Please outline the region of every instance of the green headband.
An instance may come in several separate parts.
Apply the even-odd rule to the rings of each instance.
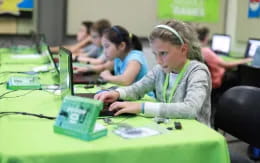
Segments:
[[[162,28],[167,30],[171,32],[178,38],[182,45],[184,44],[184,41],[183,40],[177,31],[173,28],[167,25],[158,25],[154,27],[157,28]]]

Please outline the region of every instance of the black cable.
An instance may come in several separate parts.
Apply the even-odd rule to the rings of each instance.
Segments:
[[[15,96],[9,97],[3,97],[6,95],[13,92],[17,91],[19,90],[14,90],[6,92],[0,95],[0,99],[7,98],[15,98],[24,96],[34,91],[38,90],[42,90],[43,91],[51,94],[51,92],[46,91],[49,89],[33,89],[35,90],[31,90],[23,94]],[[52,89],[52,90],[56,91],[54,90],[60,90],[58,89]],[[58,94],[57,96],[59,96]]]
[[[0,115],[6,116],[7,115],[17,114],[21,115],[34,116],[39,118],[43,118],[47,119],[52,120],[56,119],[56,117],[46,116],[42,114],[38,114],[25,112],[0,112]]]
[[[26,95],[36,90],[31,90],[21,95],[13,96],[12,97],[3,97],[4,95],[2,95],[0,96],[0,99],[3,99],[3,98],[17,98],[17,97],[21,97]],[[14,90],[14,91],[17,91],[17,90]],[[11,91],[10,92],[11,93]],[[6,94],[5,95],[6,95]]]
[[[0,82],[0,85],[6,84],[8,82]]]
[[[11,73],[16,73],[29,74],[27,73],[31,74],[29,73],[36,74],[38,73],[31,71],[6,71],[4,72],[0,72],[0,74]]]
[[[4,72],[0,72],[0,74],[11,73],[13,72],[7,71]]]
[[[0,95],[0,99],[4,96],[10,93],[17,91],[18,90],[11,90],[13,91],[9,91],[4,93]]]

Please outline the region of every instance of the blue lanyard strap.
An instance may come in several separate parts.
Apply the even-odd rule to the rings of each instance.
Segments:
[[[166,76],[166,78],[164,82],[163,92],[163,96],[164,100],[166,103],[170,103],[172,100],[174,94],[179,83],[182,79],[184,75],[187,70],[187,68],[189,65],[190,61],[188,60],[187,60],[184,66],[181,70],[181,71],[178,75],[176,80],[174,82],[173,87],[171,91],[170,95],[168,99],[166,97],[167,88],[169,87],[169,78],[170,74],[168,73]]]

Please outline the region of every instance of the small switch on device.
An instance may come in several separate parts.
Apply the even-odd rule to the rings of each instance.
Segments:
[[[175,129],[179,129],[178,130],[182,129],[182,126],[180,122],[174,122]]]

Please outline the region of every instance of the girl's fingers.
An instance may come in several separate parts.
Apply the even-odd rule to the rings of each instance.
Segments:
[[[123,103],[125,102],[114,102],[114,103],[110,105],[109,110],[111,111],[120,109],[124,107]]]

